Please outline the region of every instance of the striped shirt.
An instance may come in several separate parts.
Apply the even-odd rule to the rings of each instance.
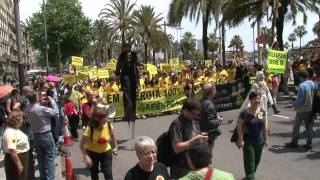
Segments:
[[[33,133],[42,133],[46,132],[51,131],[51,118],[52,118],[59,114],[59,112],[56,103],[52,102],[51,103],[53,108],[47,108],[49,107],[42,106],[38,103],[34,104],[31,104],[25,111],[26,121],[30,123],[30,127],[31,127]]]

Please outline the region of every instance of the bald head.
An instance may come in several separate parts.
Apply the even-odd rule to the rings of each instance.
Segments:
[[[216,88],[214,84],[208,83],[206,84],[204,84],[203,87],[203,95],[204,97],[213,98],[215,96],[216,92]]]

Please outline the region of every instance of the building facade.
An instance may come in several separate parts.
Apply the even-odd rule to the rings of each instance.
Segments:
[[[18,55],[16,41],[15,27],[14,6],[12,0],[0,0],[0,74],[1,76],[5,73],[17,75],[18,69]],[[23,54],[22,60],[25,65],[25,70],[31,67],[36,63],[34,53],[32,48],[28,47],[27,34],[25,30],[26,25],[25,27],[24,23],[21,23],[22,45],[22,56]]]

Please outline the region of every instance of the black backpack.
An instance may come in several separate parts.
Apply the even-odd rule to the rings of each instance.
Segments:
[[[168,131],[161,134],[156,141],[157,151],[157,161],[162,163],[166,165],[168,167],[173,164],[172,163],[174,158],[174,153],[171,142],[169,131]]]
[[[320,85],[319,85],[315,83],[316,88],[313,99],[313,105],[312,110],[313,114],[320,113]]]

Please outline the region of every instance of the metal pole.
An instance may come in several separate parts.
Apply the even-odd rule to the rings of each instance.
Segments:
[[[14,12],[15,16],[16,34],[16,42],[18,54],[18,66],[19,84],[19,88],[21,93],[22,91],[22,89],[24,85],[24,65],[22,57],[22,41],[21,43],[22,38],[21,35],[22,35],[20,23],[19,3],[19,0],[14,0]]]
[[[47,35],[47,30],[46,15],[45,4],[45,0],[43,0],[43,12],[44,24],[45,42],[45,53],[46,67],[47,75],[49,74],[49,70],[48,55],[48,50]]]
[[[164,58],[166,63],[168,63],[168,56],[167,47],[164,47]],[[166,23],[164,20],[164,32],[165,36],[167,36],[166,29]]]
[[[255,25],[252,27],[253,31],[253,64],[255,61],[255,31],[254,27]]]
[[[258,45],[258,64],[261,65],[262,65],[262,46],[261,48],[259,42]],[[259,20],[257,23],[257,32],[259,39],[261,36],[261,28],[260,25],[261,27],[261,23]]]

